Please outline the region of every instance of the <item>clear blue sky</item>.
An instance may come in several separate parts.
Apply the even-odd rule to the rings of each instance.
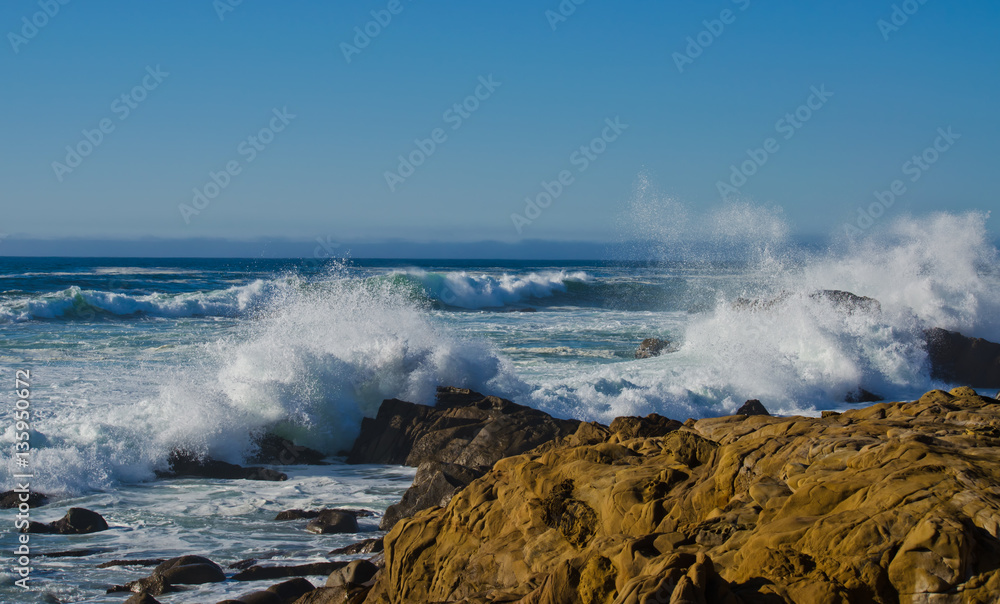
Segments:
[[[0,151],[0,232],[19,238],[312,238],[443,240],[612,240],[640,173],[647,173],[660,190],[699,210],[720,205],[719,183],[770,137],[780,146],[739,190],[745,199],[781,206],[793,229],[804,234],[834,233],[898,179],[908,187],[889,212],[998,209],[995,178],[1000,160],[1000,4],[992,0],[927,0],[895,30],[880,30],[879,19],[891,23],[894,1],[850,0],[823,3],[788,0],[584,2],[553,28],[546,11],[559,11],[559,0],[452,2],[399,0],[401,11],[347,62],[343,49],[389,0],[348,3],[244,1],[222,16],[212,0],[113,3],[71,0],[46,20],[38,0],[6,0],[0,9],[3,141]],[[573,183],[520,234],[510,218],[566,169]],[[385,175],[438,127],[446,136],[427,160],[391,192]],[[179,208],[232,161],[239,170],[217,197],[186,223]],[[67,163],[66,145],[76,146],[103,121],[114,128],[80,165],[58,175],[53,162]],[[786,140],[777,121],[808,101],[814,85],[834,93]],[[939,127],[961,135],[911,182],[903,164],[935,143]],[[617,118],[629,127],[586,167],[574,152],[606,131],[605,120]],[[272,123],[273,110],[286,108],[294,117],[254,159],[241,143]],[[732,11],[721,33],[701,35],[712,44],[680,71],[676,56],[726,9]],[[463,102],[490,75],[500,87],[477,89],[484,98],[457,130],[453,105]],[[145,82],[149,88],[128,111],[120,98]],[[22,40],[25,18],[45,24]],[[145,77],[157,67],[169,76]]]

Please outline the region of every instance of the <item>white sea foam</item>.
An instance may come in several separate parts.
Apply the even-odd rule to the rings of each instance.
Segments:
[[[145,383],[145,397],[131,400],[132,392],[104,392],[113,396],[71,401],[37,425],[36,438],[48,441],[35,454],[33,462],[48,469],[39,486],[42,490],[77,493],[110,488],[113,484],[152,478],[152,469],[163,468],[169,451],[180,447],[232,462],[243,462],[253,432],[268,429],[331,454],[351,447],[363,416],[374,416],[382,399],[393,398],[433,404],[436,387],[443,384],[470,387],[483,391],[515,396],[525,388],[506,362],[490,345],[458,336],[443,329],[401,289],[388,282],[333,279],[314,286],[287,288],[269,298],[267,305],[229,335],[187,351],[176,369],[166,371],[162,363],[129,379]],[[12,444],[14,436],[9,428],[0,440]],[[8,457],[7,472],[15,471]]]

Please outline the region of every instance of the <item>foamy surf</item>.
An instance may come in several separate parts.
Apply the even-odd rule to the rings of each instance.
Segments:
[[[414,283],[424,290],[430,298],[450,306],[466,309],[499,308],[506,306],[529,303],[538,299],[548,298],[567,291],[568,286],[573,283],[586,283],[591,280],[587,273],[582,271],[558,271],[532,272],[522,275],[503,274],[497,275],[481,274],[477,275],[464,271],[441,273],[418,270],[393,273]]]
[[[221,289],[141,294],[76,289],[18,293],[25,319],[6,323],[3,358],[34,365],[51,408],[38,422],[38,462],[51,469],[39,485],[54,492],[85,493],[150,479],[174,448],[183,447],[237,463],[245,460],[253,434],[267,429],[331,454],[351,446],[362,417],[373,416],[386,397],[430,404],[437,385],[463,386],[507,397],[560,416],[608,422],[616,416],[657,413],[681,419],[730,413],[747,399],[758,398],[775,413],[812,413],[846,406],[845,398],[862,388],[888,399],[907,399],[938,385],[930,377],[923,338],[926,328],[940,327],[1000,340],[1000,280],[984,214],[901,219],[863,240],[810,254],[784,244],[769,217],[745,222],[761,225],[762,239],[746,238],[748,264],[691,262],[680,265],[565,266],[562,270],[525,269],[515,266],[343,267],[329,273],[277,274]],[[631,353],[646,336],[672,340],[671,352],[652,359],[633,360]],[[877,299],[878,308],[852,309],[816,292],[840,290]],[[158,321],[70,321],[80,302],[113,318],[156,317]],[[538,313],[462,312],[467,308],[537,304]],[[446,304],[445,288],[456,293],[461,304]],[[14,472],[8,446],[3,454],[8,475]],[[9,428],[0,441],[14,442]],[[740,297],[762,303],[738,304]]]

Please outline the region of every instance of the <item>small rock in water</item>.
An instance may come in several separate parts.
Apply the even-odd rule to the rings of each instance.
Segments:
[[[736,411],[735,415],[756,416],[762,415],[769,416],[769,413],[760,400],[752,399],[747,401]]]
[[[669,342],[658,338],[647,338],[642,341],[639,346],[634,355],[636,359],[645,359],[655,357],[660,355],[666,350],[669,345]]]
[[[311,533],[318,534],[355,533],[359,531],[356,517],[352,514],[334,510],[324,510],[313,520],[307,525],[306,530]]]
[[[310,510],[292,509],[290,510],[286,510],[278,513],[274,519],[276,521],[283,521],[305,519],[313,519],[319,516],[321,510]]]
[[[187,476],[220,479],[241,479],[267,481],[283,481],[288,479],[286,474],[270,469],[255,467],[245,467],[209,458],[202,458],[188,451],[175,450],[170,453],[169,460],[170,472],[157,472],[158,477],[183,477]]]
[[[202,556],[188,555],[166,560],[157,565],[150,576],[109,589],[108,593],[127,591],[142,594],[159,595],[176,591],[175,584],[197,585],[207,583],[224,582],[226,578],[222,568],[212,561]]]
[[[39,492],[21,493],[11,490],[0,494],[0,509],[11,509],[16,508],[22,503],[27,503],[31,508],[35,508],[43,506],[49,502],[49,497]]]
[[[48,524],[36,522],[31,522],[26,532],[32,533],[65,534],[85,534],[103,531],[108,529],[108,524],[100,514],[84,508],[70,508],[66,515],[61,519]]]

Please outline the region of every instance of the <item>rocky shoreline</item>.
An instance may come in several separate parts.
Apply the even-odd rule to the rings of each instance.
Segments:
[[[127,604],[154,604],[178,589],[190,593],[204,583],[282,581],[223,604],[584,603],[588,604],[842,602],[996,602],[1000,593],[1000,401],[964,388],[929,392],[915,402],[882,403],[818,417],[771,417],[759,401],[750,401],[734,416],[680,422],[657,415],[617,418],[610,426],[557,418],[504,399],[458,388],[440,388],[434,408],[393,399],[384,401],[376,417],[365,419],[352,451],[345,452],[347,463],[408,465],[418,468],[412,487],[384,514],[380,526],[387,534],[319,555],[329,561],[295,566],[266,565],[248,559],[225,568],[194,554],[166,560],[117,560],[104,566],[153,566],[149,576],[107,590],[130,593]],[[233,466],[179,452],[172,458],[170,475],[279,480],[286,477],[273,469]],[[357,517],[372,514],[366,510],[324,509],[283,511],[274,521],[308,521],[307,530],[317,534],[358,532]],[[106,530],[108,524],[95,512],[73,507],[59,522],[32,524],[28,531],[71,535]],[[257,463],[322,463],[322,454],[265,434]],[[928,335],[937,342],[936,354],[963,357],[996,352],[986,341],[963,341],[946,332]],[[993,364],[980,362],[974,370],[993,379]],[[302,578],[328,575],[322,587]],[[3,505],[16,501],[9,492],[0,496]],[[952,364],[945,368],[954,373],[966,365]]]

